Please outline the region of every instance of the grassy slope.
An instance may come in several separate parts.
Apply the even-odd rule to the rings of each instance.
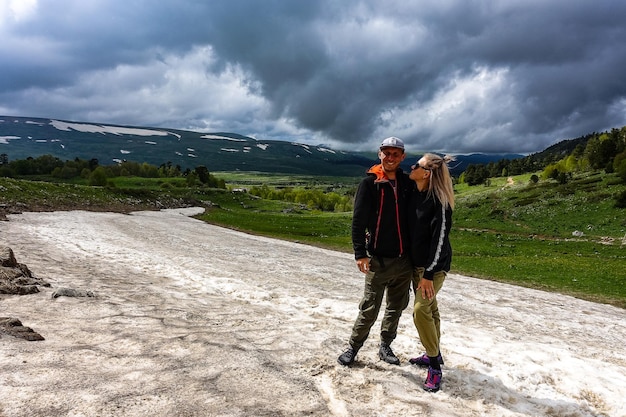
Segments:
[[[494,179],[489,187],[457,185],[457,205],[451,237],[454,253],[453,272],[570,294],[581,298],[612,304],[626,308],[626,275],[623,271],[626,264],[626,212],[613,207],[613,196],[626,188],[614,176],[594,175],[577,178],[563,186],[548,181],[531,185],[528,175],[514,178],[512,184],[503,179]],[[53,184],[0,178],[0,213],[32,210],[73,209],[107,210],[125,212],[133,210],[192,205],[204,205],[208,210],[200,218],[205,221],[239,230],[350,252],[350,227],[351,213],[329,213],[313,212],[296,204],[258,199],[247,194],[219,190],[189,189],[179,180],[133,179],[117,179],[117,189],[106,189],[67,184]],[[265,183],[278,187],[308,184],[319,187],[356,187],[357,178],[305,178],[293,176],[229,173],[215,173],[236,188]],[[584,231],[583,237],[573,237],[572,231]]]
[[[579,297],[626,307],[626,210],[614,208],[614,196],[626,188],[613,176],[595,174],[576,178],[568,184],[560,185],[551,182],[529,183],[528,176],[517,177],[514,184],[494,183],[489,187],[472,187],[466,190],[460,189],[452,239],[455,252],[454,267],[465,274],[571,294]],[[582,232],[583,236],[575,236],[574,232]]]

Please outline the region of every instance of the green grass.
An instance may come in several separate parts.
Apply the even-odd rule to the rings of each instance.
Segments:
[[[210,206],[204,214],[197,216],[201,220],[211,223],[250,233],[268,236],[343,251],[351,247],[350,232],[351,213],[333,213],[314,211],[303,208],[299,205],[280,201],[272,201],[255,198],[245,193],[213,193],[210,197]]]
[[[626,232],[626,216],[623,210],[614,208],[615,196],[626,188],[624,184],[617,183],[615,175],[594,176],[580,176],[567,184],[561,185],[548,181],[532,184],[527,181],[516,180],[515,184],[509,186],[473,187],[467,192],[459,192],[457,198],[457,207],[454,214],[455,226],[461,228],[498,230],[502,232],[553,237],[571,238],[574,231],[582,231],[587,238],[600,239],[606,236],[616,238],[624,236]]]
[[[350,244],[350,236],[348,214],[321,213],[292,213],[288,214],[274,213],[262,213],[256,212],[252,215],[241,216],[240,212],[211,209],[206,213],[197,217],[207,222],[226,226],[237,230],[274,237],[291,241],[305,243],[326,248],[345,251]]]
[[[224,171],[211,173],[216,177],[222,179],[232,187],[258,185],[266,185],[274,187],[299,186],[306,186],[310,187],[321,186],[325,187],[334,184],[347,187],[351,186],[355,186],[359,183],[361,178],[355,177],[332,177],[320,175],[321,176],[311,176],[254,172],[231,172]]]
[[[153,178],[131,177],[117,177],[109,180],[114,184],[115,188],[126,189],[140,189],[159,190],[171,188],[187,188],[186,179],[181,177],[173,178]]]
[[[623,270],[626,263],[626,246],[617,244],[609,245],[583,240],[559,240],[539,238],[534,236],[522,236],[515,234],[503,234],[491,231],[487,232],[466,231],[455,229],[451,235],[451,242],[454,250],[453,269],[467,275],[506,282],[528,287],[560,292],[591,300],[609,303],[626,307],[626,275]]]
[[[58,183],[46,181],[33,181],[20,179],[0,178],[0,214],[30,210],[41,211],[79,209],[99,211],[104,210],[124,212],[136,210],[150,210],[168,207],[197,204],[205,198],[202,190],[183,188],[169,187],[163,188],[156,180],[150,181],[143,179],[127,179],[127,188],[109,187],[94,187],[73,183]],[[147,181],[140,185],[139,181]]]

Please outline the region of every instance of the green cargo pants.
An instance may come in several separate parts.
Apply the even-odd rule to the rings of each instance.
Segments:
[[[421,291],[417,291],[417,286],[424,273],[424,268],[416,267],[413,274],[413,286],[415,297],[413,316],[414,323],[419,335],[421,342],[425,349],[428,356],[433,357],[437,356],[440,352],[440,339],[441,335],[440,326],[440,315],[436,295],[442,287],[446,277],[446,271],[439,271],[434,274],[433,282],[435,294],[432,300],[422,298]]]
[[[368,336],[371,328],[377,319],[385,291],[387,291],[385,311],[381,326],[381,342],[389,344],[396,338],[399,320],[404,309],[408,306],[410,287],[412,276],[412,266],[408,256],[397,258],[389,258],[373,257],[370,261],[370,271],[366,274],[364,294],[359,306],[359,313],[354,325],[349,343],[353,349],[358,350],[362,347]]]

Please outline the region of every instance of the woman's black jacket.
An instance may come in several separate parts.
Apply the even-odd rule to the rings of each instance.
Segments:
[[[445,208],[434,195],[428,196],[426,191],[421,192],[414,187],[409,204],[409,222],[411,245],[411,259],[414,267],[425,267],[424,278],[432,280],[435,272],[442,271],[449,272],[452,258],[452,250],[449,239],[449,235],[452,224],[452,210],[449,206]]]

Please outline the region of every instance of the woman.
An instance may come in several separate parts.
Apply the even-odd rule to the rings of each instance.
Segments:
[[[442,375],[441,366],[444,362],[440,350],[440,318],[436,296],[442,286],[450,267],[452,251],[449,239],[449,234],[452,222],[452,212],[454,208],[454,194],[451,176],[447,165],[453,158],[427,153],[411,168],[410,178],[417,184],[410,201],[409,221],[411,241],[411,258],[414,266],[413,283],[415,298],[413,317],[421,342],[427,352],[421,356],[410,359],[410,363],[428,368],[428,375],[423,387],[426,391],[435,392],[440,389]]]

